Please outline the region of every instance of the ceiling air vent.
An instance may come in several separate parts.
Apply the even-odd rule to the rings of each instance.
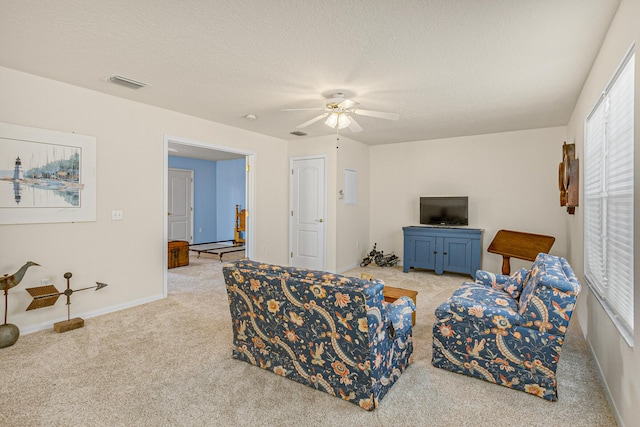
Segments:
[[[126,87],[132,89],[137,90],[149,86],[148,84],[144,83],[125,77],[118,75],[110,75],[107,80],[111,83]]]
[[[308,134],[302,131],[292,131],[294,132],[290,132],[290,134],[298,136],[304,136],[308,135]]]

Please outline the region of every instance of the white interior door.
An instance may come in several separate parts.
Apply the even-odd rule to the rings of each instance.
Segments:
[[[193,171],[189,170],[173,169],[168,169],[168,240],[183,240],[193,244],[193,210],[192,206],[193,192]]]
[[[312,158],[292,159],[291,164],[290,202],[291,209],[290,224],[290,266],[320,270],[324,270],[325,260],[325,211],[326,199],[325,158]]]

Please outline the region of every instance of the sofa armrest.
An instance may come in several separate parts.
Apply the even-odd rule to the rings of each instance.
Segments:
[[[384,301],[382,302],[384,307],[386,307],[388,317],[396,333],[403,333],[412,323],[412,314],[416,309],[415,305],[411,298],[403,296],[391,303]]]
[[[411,314],[415,308],[413,301],[407,297],[402,297],[392,303],[386,302],[381,291],[367,300],[367,314],[369,341],[371,376],[373,392],[380,399],[408,366],[411,362],[411,356],[413,352],[413,334],[411,318]]]

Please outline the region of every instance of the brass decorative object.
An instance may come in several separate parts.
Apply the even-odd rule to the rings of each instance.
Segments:
[[[31,310],[51,306],[55,304],[61,295],[65,295],[67,299],[67,306],[68,320],[54,323],[54,331],[59,333],[83,327],[85,321],[81,318],[70,319],[70,315],[71,295],[76,292],[95,288],[96,292],[108,285],[104,283],[96,282],[96,286],[92,286],[74,290],[70,288],[70,279],[73,273],[68,272],[63,275],[67,282],[67,288],[64,292],[60,292],[54,285],[48,285],[26,289],[33,298],[33,300],[26,310]]]
[[[558,179],[560,194],[560,206],[567,206],[567,211],[570,215],[575,213],[575,207],[578,206],[579,188],[579,161],[575,156],[575,144],[567,144],[566,141],[563,145],[563,159],[559,166],[559,174]]]
[[[0,278],[0,289],[4,290],[5,300],[5,306],[4,323],[0,327],[0,348],[9,347],[17,342],[19,335],[19,329],[16,325],[7,323],[8,309],[8,291],[19,284],[22,280],[26,272],[26,270],[32,266],[40,266],[36,262],[28,261],[15,273],[11,275],[6,274]]]

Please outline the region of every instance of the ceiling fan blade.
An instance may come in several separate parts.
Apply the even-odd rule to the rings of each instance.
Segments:
[[[350,123],[348,127],[351,132],[353,133],[357,133],[363,131],[363,129],[355,120],[351,115],[349,118],[350,119]]]
[[[357,109],[353,111],[354,113],[359,115],[372,117],[390,120],[398,120],[400,116],[398,113],[392,113],[375,111],[367,110]]]
[[[318,111],[323,110],[326,108],[324,107],[319,107],[315,108],[306,108],[288,109],[283,109],[279,111]]]
[[[326,112],[303,123],[295,127],[298,128],[298,129],[306,127],[324,118],[329,115],[329,112]]]

